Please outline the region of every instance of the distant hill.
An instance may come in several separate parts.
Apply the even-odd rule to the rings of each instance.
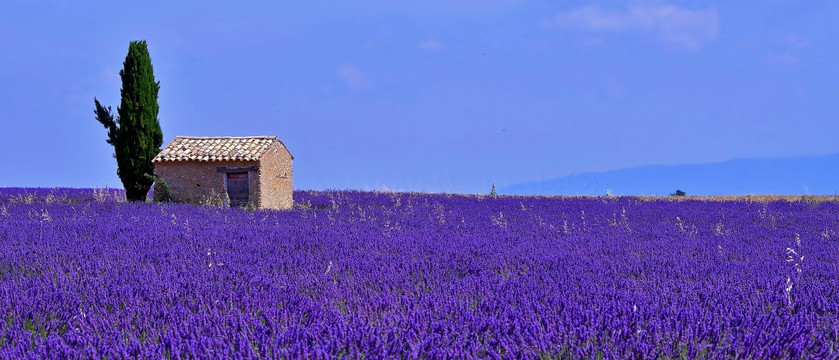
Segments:
[[[646,166],[609,171],[578,174],[549,180],[517,184],[499,189],[499,194],[592,195],[604,195],[609,188],[614,195],[667,195],[679,189],[690,195],[788,194],[834,195],[839,191],[839,153],[829,155],[786,158],[740,159],[717,163],[702,164]]]

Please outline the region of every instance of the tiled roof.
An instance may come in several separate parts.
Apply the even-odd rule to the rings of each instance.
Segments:
[[[151,161],[155,162],[176,161],[251,161],[258,160],[276,142],[284,147],[277,137],[273,136],[227,137],[198,137],[178,136],[173,140]]]

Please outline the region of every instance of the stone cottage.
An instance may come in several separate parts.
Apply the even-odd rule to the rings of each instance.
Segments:
[[[200,203],[216,197],[224,198],[225,193],[231,206],[244,206],[250,204],[258,208],[277,209],[287,209],[292,207],[292,163],[293,157],[283,143],[275,136],[230,137],[199,137],[177,136],[152,160],[156,174],[162,178],[169,184],[173,201],[191,203]]]

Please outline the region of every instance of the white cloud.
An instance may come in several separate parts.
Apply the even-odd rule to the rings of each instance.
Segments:
[[[432,52],[439,52],[443,50],[444,48],[443,44],[440,43],[433,39],[430,39],[419,43],[418,46],[421,50]]]
[[[354,7],[362,6],[366,9],[373,9],[377,12],[418,14],[472,14],[503,13],[524,5],[533,0],[459,0],[437,1],[404,1],[382,0],[365,0],[367,1],[354,2]]]
[[[793,35],[789,35],[787,36],[782,36],[777,38],[777,42],[784,45],[795,48],[807,48],[810,44],[810,38],[801,37]]]
[[[103,82],[110,85],[121,84],[121,79],[118,71],[114,71],[113,69],[109,68],[105,68],[101,73],[101,78]]]
[[[789,66],[793,67],[798,66],[801,62],[800,58],[791,52],[787,51],[782,52],[770,52],[765,55],[765,59],[768,64],[778,66]]]
[[[811,39],[792,35],[775,37],[776,49],[765,54],[765,61],[770,65],[795,67],[801,64],[802,60],[797,53],[802,49],[807,48],[810,44],[810,40]]]
[[[626,94],[625,88],[618,82],[612,79],[607,80],[605,89],[606,93],[610,98],[617,99],[623,98]]]
[[[637,6],[618,11],[607,11],[596,5],[591,5],[558,14],[555,18],[547,23],[547,27],[555,27],[588,31],[593,32],[627,32],[631,31],[650,34],[667,43],[684,49],[695,50],[700,48],[717,37],[719,29],[719,16],[716,10],[712,8],[703,10],[690,10],[671,5],[661,6]]]
[[[354,90],[362,88],[367,85],[367,81],[364,73],[357,67],[353,65],[344,63],[336,69],[338,74],[349,88]]]

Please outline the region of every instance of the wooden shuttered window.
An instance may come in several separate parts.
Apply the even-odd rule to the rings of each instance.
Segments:
[[[226,179],[226,191],[230,200],[230,206],[244,206],[250,201],[249,196],[250,192],[249,185],[249,175],[247,171],[242,172],[231,172],[225,173]]]

